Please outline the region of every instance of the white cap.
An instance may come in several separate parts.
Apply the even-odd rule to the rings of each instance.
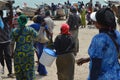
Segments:
[[[94,21],[96,22],[97,21],[96,18],[96,12],[92,12],[90,15],[90,18]]]

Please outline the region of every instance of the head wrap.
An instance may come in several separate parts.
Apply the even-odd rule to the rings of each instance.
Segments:
[[[27,20],[28,22],[27,16],[23,15],[20,15],[19,19],[18,17],[18,23],[20,27],[23,27],[27,24]]]
[[[115,15],[114,15],[113,11],[109,8],[104,8],[100,10],[96,13],[96,19],[98,23],[106,27],[107,28],[115,29],[116,27]]]
[[[65,23],[61,25],[61,34],[70,34],[69,29],[69,25]]]
[[[32,20],[35,22],[33,23],[39,23],[40,24],[44,21],[44,17],[40,15],[35,15],[37,16],[34,16]]]
[[[70,12],[75,13],[77,13],[77,8],[75,6],[71,6],[70,8]]]
[[[101,9],[96,12],[91,13],[90,17],[91,17],[92,20],[97,22],[103,26],[104,28],[113,30],[116,29],[116,25],[115,16],[113,12],[110,8],[103,8]]]

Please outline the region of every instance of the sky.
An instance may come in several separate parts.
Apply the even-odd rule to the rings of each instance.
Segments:
[[[58,3],[63,3],[68,0],[15,0],[14,6],[20,5],[18,6],[22,7],[25,2],[27,5],[27,6],[32,7],[36,7],[35,4],[41,5],[39,4],[45,3],[49,4],[49,5],[53,2],[57,4]],[[69,0],[70,2],[74,2],[83,1],[85,3],[89,2],[91,0]],[[104,0],[93,0],[93,4],[94,3],[97,1],[98,1],[103,4],[104,2]]]

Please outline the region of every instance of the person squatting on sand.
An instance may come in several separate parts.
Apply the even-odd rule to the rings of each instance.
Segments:
[[[120,80],[120,64],[118,60],[118,55],[120,48],[120,34],[116,29],[116,25],[115,16],[113,12],[110,8],[103,8],[97,11],[98,12],[93,12],[90,16],[93,21],[94,24],[99,31],[99,33],[94,36],[89,47],[88,51],[89,57],[87,58],[82,58],[77,61],[78,66],[79,65],[83,65],[82,64],[87,62],[90,61],[89,68],[90,66],[90,70],[88,80]]]

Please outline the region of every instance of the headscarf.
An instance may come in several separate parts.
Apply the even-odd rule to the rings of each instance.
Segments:
[[[100,10],[96,13],[96,16],[97,22],[109,28],[115,29],[116,27],[115,15],[114,15],[113,11],[109,8],[104,8]]]
[[[77,13],[77,10],[75,6],[71,6],[70,8],[70,12],[75,13]]]
[[[100,34],[102,32],[108,33],[114,37],[115,38],[117,38],[116,34],[114,30],[116,29],[116,25],[115,16],[113,12],[110,8],[103,8],[101,9],[96,12],[91,13],[90,17],[91,17],[92,20],[100,24],[101,26],[101,28],[99,30]]]
[[[32,20],[35,22],[33,23],[39,23],[40,24],[44,21],[44,17],[40,15],[35,15]]]
[[[27,20],[28,22],[27,16],[23,15],[20,15],[19,19],[18,17],[18,23],[20,27],[23,27],[27,24]]]
[[[90,17],[91,17],[92,20],[97,22],[103,26],[104,26],[104,28],[111,30],[115,30],[116,29],[116,25],[115,16],[113,12],[110,8],[103,8],[97,11],[98,12],[93,12]]]
[[[68,34],[69,35],[70,34],[69,29],[69,25],[65,23],[61,25],[61,34]]]

